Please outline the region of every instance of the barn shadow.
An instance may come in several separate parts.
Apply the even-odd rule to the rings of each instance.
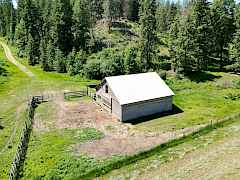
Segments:
[[[168,112],[160,113],[144,117],[133,120],[127,121],[127,123],[129,123],[133,125],[135,125],[145,122],[160,118],[167,116],[169,116],[179,114],[185,112],[177,106],[173,104],[173,110]]]
[[[213,80],[218,79],[222,77],[223,76],[217,76],[207,72],[189,72],[185,73],[185,76],[190,80],[194,82],[200,83],[200,82],[215,81]]]

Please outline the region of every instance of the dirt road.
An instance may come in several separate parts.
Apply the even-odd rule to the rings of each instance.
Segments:
[[[8,60],[15,65],[22,71],[28,75],[30,77],[34,77],[35,75],[28,69],[23,65],[16,60],[12,54],[10,48],[4,43],[0,41],[0,44],[3,48],[5,52],[5,54]]]

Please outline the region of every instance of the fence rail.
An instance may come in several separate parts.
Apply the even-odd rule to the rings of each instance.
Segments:
[[[64,99],[79,98],[77,97],[81,98],[80,97],[88,96],[94,99],[96,95],[95,94],[94,92],[89,91],[89,89],[85,89],[87,90],[74,91],[68,92],[64,92]]]
[[[30,100],[28,104],[27,113],[27,117],[24,123],[24,126],[21,132],[20,140],[18,146],[17,145],[17,150],[13,161],[12,164],[11,168],[9,172],[9,180],[13,180],[18,179],[21,172],[23,168],[23,164],[25,159],[28,146],[32,130],[32,127],[34,119],[35,110],[39,104],[49,101],[49,96],[45,97],[46,96],[33,96]]]

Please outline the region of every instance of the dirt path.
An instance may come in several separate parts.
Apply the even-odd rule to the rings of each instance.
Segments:
[[[0,41],[0,44],[3,48],[5,52],[5,54],[8,60],[15,65],[22,71],[28,75],[30,77],[34,77],[35,75],[28,69],[23,65],[16,60],[12,54],[10,48],[4,43]]]

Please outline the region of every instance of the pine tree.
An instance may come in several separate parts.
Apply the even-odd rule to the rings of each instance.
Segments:
[[[127,19],[131,20],[132,21],[138,21],[139,19],[139,11],[140,5],[139,0],[130,0],[126,1],[127,5],[125,5],[126,10],[125,11]]]
[[[28,42],[27,43],[28,39],[28,36],[26,27],[25,23],[23,19],[21,19],[21,21],[17,24],[16,28],[16,32],[15,36],[16,40],[16,44],[18,51],[18,53],[17,53],[19,57],[21,57],[25,56],[25,53]]]
[[[120,17],[121,15],[121,4],[119,0],[106,0],[104,4],[104,15],[107,20],[107,22],[109,33],[111,30],[112,24],[113,20],[114,20]]]
[[[76,53],[75,48],[68,56],[68,73],[72,76],[78,74],[83,74],[84,63],[85,64],[87,60],[87,58],[86,53],[84,51],[80,50],[80,51]]]
[[[138,54],[137,48],[133,47],[132,47],[128,49],[127,48],[126,56],[124,64],[125,68],[125,73],[128,74],[133,74],[139,72],[137,60],[137,52]]]
[[[154,0],[144,0],[141,5],[140,21],[141,25],[141,29],[140,46],[140,53],[141,53],[140,57],[143,71],[147,71],[148,69],[152,68],[152,65],[155,58],[156,50],[156,44],[157,40],[156,33],[156,20],[155,16],[156,8],[156,1]]]
[[[87,51],[88,47],[88,43],[90,38],[91,18],[90,13],[89,14],[90,9],[89,4],[87,0],[77,0],[76,2],[75,0],[73,17],[74,23],[73,29],[74,39],[74,46],[77,51],[78,51],[81,49]]]
[[[193,68],[198,71],[205,69],[206,69],[209,61],[209,57],[211,56],[211,50],[212,46],[211,41],[211,35],[212,31],[211,26],[210,12],[210,8],[209,4],[207,0],[197,0],[194,5],[193,11],[191,17],[191,23],[193,23],[191,31],[193,47],[191,49],[193,57],[197,61],[193,63],[195,64]]]
[[[43,39],[41,41],[40,52],[41,50],[40,62],[41,60],[41,66],[44,71],[50,71],[50,68],[48,64],[48,57],[47,46],[46,41],[47,40]]]
[[[233,0],[215,0],[212,7],[212,23],[214,31],[213,38],[214,43],[213,59],[218,62],[213,65],[219,65],[220,69],[224,69],[222,68],[229,63],[228,60],[229,60],[228,47],[229,44],[232,40],[234,32],[235,32],[234,17],[235,1]]]
[[[72,14],[73,14],[71,5],[69,0],[55,0],[57,1],[53,1],[54,3],[52,15],[51,20],[53,24],[52,23],[51,34],[51,38],[53,41],[53,43],[54,47],[58,48],[64,55],[65,56],[70,52],[71,52],[73,45],[72,22]]]
[[[54,62],[56,67],[57,72],[61,73],[65,73],[67,72],[66,65],[66,57],[65,59],[64,54],[58,47],[55,52],[55,58]]]
[[[53,45],[51,41],[49,40],[48,44],[47,45],[47,59],[49,70],[50,71],[56,70],[55,61],[55,50]]]
[[[14,34],[13,34],[15,30],[15,12],[12,1],[10,0],[3,0],[1,1],[0,2],[0,35],[5,36],[7,36],[9,40],[11,40]]]
[[[172,60],[172,66],[173,70],[180,72],[182,71],[187,72],[196,71],[200,71],[206,69],[208,65],[211,54],[211,49],[212,45],[211,40],[212,29],[211,28],[210,13],[210,9],[208,1],[197,0],[194,4],[187,17],[181,16],[181,20],[178,20],[172,25],[170,33],[170,52]]]
[[[236,30],[236,34],[235,32],[234,38],[231,45],[229,47],[230,61],[231,65],[226,67],[228,68],[226,69],[232,70],[230,71],[240,72],[240,40],[240,6],[238,5],[236,9],[235,20]]]
[[[38,60],[37,59],[35,55],[35,51],[39,51],[38,47],[39,49],[39,47],[34,40],[34,39],[31,34],[29,34],[28,41],[28,61],[29,65],[35,65]]]

